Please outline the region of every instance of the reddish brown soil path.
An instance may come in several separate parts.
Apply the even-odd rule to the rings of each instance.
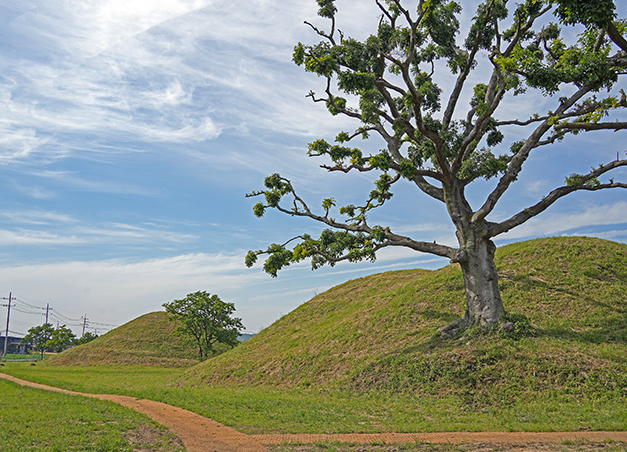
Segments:
[[[250,437],[265,445],[270,445],[287,443],[304,444],[332,441],[363,444],[385,443],[390,444],[404,444],[417,442],[432,443],[481,443],[506,444],[555,443],[566,441],[585,441],[604,442],[609,440],[623,442],[627,442],[627,432],[437,432],[433,433],[370,433],[348,434],[297,434],[275,435],[251,435]]]
[[[258,441],[233,429],[193,412],[159,402],[127,396],[104,394],[92,394],[75,392],[46,385],[31,382],[0,373],[0,377],[25,386],[54,391],[72,395],[85,396],[112,401],[145,414],[160,424],[168,428],[182,441],[188,452],[262,452],[267,451]]]
[[[150,400],[118,395],[81,393],[30,382],[0,373],[0,377],[22,385],[74,395],[92,397],[104,400],[109,400],[143,413],[147,415],[160,424],[165,426],[179,437],[189,452],[258,452],[265,451],[264,445],[271,445],[287,443],[295,443],[306,444],[325,441],[330,441],[365,444],[379,443],[400,444],[416,442],[435,443],[482,443],[505,444],[554,443],[565,441],[590,441],[603,442],[609,440],[623,442],[627,442],[627,432],[461,432],[353,434],[322,434],[246,435],[212,420],[187,410]]]

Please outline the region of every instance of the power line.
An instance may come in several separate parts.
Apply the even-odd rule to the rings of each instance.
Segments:
[[[95,322],[91,322],[91,320],[89,323],[94,325],[98,325],[107,326],[117,327],[119,325],[109,324]]]
[[[81,321],[81,318],[76,319],[72,318],[69,317],[62,314],[57,310],[56,309],[52,315],[57,315],[64,319],[68,321],[72,321],[79,322]]]
[[[44,314],[40,312],[28,311],[21,309],[18,307],[14,305],[13,306],[14,310],[19,312],[31,315],[44,315]]]
[[[45,310],[46,308],[41,307],[30,304],[21,300],[17,298],[14,298],[14,301],[16,301],[25,305],[31,308],[36,309],[40,309]]]
[[[50,318],[56,320],[57,324],[62,323],[66,326],[70,326],[82,328],[84,336],[85,330],[89,329],[94,330],[108,331],[119,326],[119,325],[89,321],[86,314],[78,318],[72,318],[63,314],[56,309],[51,308],[48,302],[45,307],[34,304],[39,302],[24,297],[16,298],[10,295],[10,301],[16,303],[11,303],[7,315],[7,332],[10,310],[12,308],[17,312],[28,315],[41,315],[46,317],[46,323],[48,323]],[[17,321],[21,325],[29,325],[28,323]],[[5,297],[0,297],[0,299],[8,299]],[[98,327],[94,327],[90,325],[98,325]],[[7,307],[10,305],[0,305]],[[102,328],[104,327],[113,327],[111,328]],[[17,333],[11,332],[15,334],[23,334]],[[29,301],[24,301],[25,298]]]

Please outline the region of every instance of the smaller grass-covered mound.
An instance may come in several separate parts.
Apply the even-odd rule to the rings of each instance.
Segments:
[[[516,328],[513,332],[472,330],[452,339],[442,339],[437,330],[463,315],[465,299],[462,275],[458,265],[452,265],[435,271],[409,270],[384,273],[346,282],[317,296],[237,348],[187,371],[182,383],[190,385],[249,385],[291,387],[311,387],[368,392],[401,393],[430,396],[456,395],[465,410],[507,405],[526,397],[627,397],[627,245],[603,240],[579,237],[555,237],[508,245],[497,250],[496,261],[505,309]]]
[[[186,342],[184,338],[174,333],[176,322],[169,321],[165,312],[153,312],[142,316],[127,323],[109,332],[86,344],[81,345],[49,357],[47,361],[50,365],[66,366],[109,365],[139,365],[169,367],[187,367],[198,363],[196,350],[193,345]]]

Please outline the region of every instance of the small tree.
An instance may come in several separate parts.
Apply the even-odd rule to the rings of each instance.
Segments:
[[[506,191],[511,190],[530,155],[545,152],[556,142],[585,131],[616,131],[627,129],[627,122],[606,119],[627,107],[625,91],[608,93],[627,72],[627,44],[624,38],[627,23],[616,14],[626,12],[610,0],[522,0],[515,5],[504,0],[489,0],[479,5],[469,27],[460,27],[461,4],[450,0],[373,0],[381,12],[376,31],[362,42],[352,38],[338,28],[334,0],[317,0],[320,16],[330,21],[327,30],[307,22],[321,41],[310,45],[300,43],[294,48],[293,61],[324,80],[324,93],[320,97],[310,90],[308,97],[325,105],[331,114],[353,118],[357,123],[355,130],[339,132],[333,144],[321,138],[309,144],[308,156],[325,156],[331,163],[321,166],[331,172],[347,173],[353,171],[379,175],[361,205],[343,205],[338,210],[335,198],[325,198],[318,213],[296,191],[292,181],[276,173],[265,179],[265,189],[247,195],[265,198],[254,206],[254,215],[261,217],[270,208],[292,216],[308,217],[326,226],[319,238],[304,234],[247,254],[246,265],[253,266],[259,255],[268,254],[263,269],[274,277],[283,267],[310,257],[313,269],[343,261],[374,260],[380,249],[399,246],[448,258],[462,268],[466,293],[466,311],[463,318],[440,331],[451,336],[462,328],[475,324],[491,327],[505,314],[498,284],[493,238],[527,222],[562,198],[576,192],[627,188],[627,184],[601,177],[627,163],[612,151],[605,153],[617,156],[579,174],[566,175],[564,184],[508,218],[490,217]],[[427,238],[421,240],[395,233],[390,226],[375,224],[371,214],[392,199],[394,186],[404,182],[415,187],[420,202],[429,198],[444,205],[456,230],[457,246],[444,245]],[[537,105],[538,91],[550,101],[550,107],[518,118],[504,117],[503,105],[534,90],[533,98],[519,102]],[[482,204],[473,208],[466,195],[469,184],[496,178]],[[546,23],[552,15],[564,24],[582,24],[587,28],[576,40],[563,37],[558,23]],[[366,139],[373,135],[381,139],[381,147],[371,155],[349,144],[359,137]],[[456,79],[446,90],[439,86],[442,71],[454,74]],[[469,30],[464,41],[456,38],[460,28]],[[464,109],[460,104],[464,91],[471,100]]]
[[[71,346],[75,344],[76,337],[72,331],[64,325],[52,331],[52,332],[49,340],[44,344],[46,348],[49,348],[58,353],[63,351],[67,349]]]
[[[213,346],[217,341],[230,346],[237,346],[240,332],[244,327],[240,319],[231,316],[235,310],[234,304],[224,302],[216,295],[209,294],[204,291],[187,294],[186,298],[163,304],[171,320],[176,320],[180,322],[175,331],[179,334],[185,335],[197,345],[200,360],[208,357],[213,351]]]
[[[81,345],[90,342],[99,337],[98,335],[90,332],[86,332],[81,338],[75,340],[76,345]]]
[[[31,343],[33,347],[41,353],[41,357],[43,358],[44,352],[47,346],[47,342],[49,341],[52,336],[54,329],[52,325],[48,323],[39,326],[33,327],[28,330],[28,334],[19,342],[22,343]]]

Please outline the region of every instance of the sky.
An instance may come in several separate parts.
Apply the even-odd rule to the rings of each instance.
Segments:
[[[260,220],[251,213],[257,199],[244,196],[262,188],[265,176],[278,172],[293,181],[299,194],[316,207],[325,197],[334,196],[340,205],[363,202],[372,187],[372,175],[327,173],[318,166],[327,162],[306,157],[306,144],[320,137],[331,140],[340,130],[354,130],[358,125],[347,118],[329,116],[325,108],[305,97],[309,90],[323,92],[324,81],[291,63],[292,49],[297,42],[314,43],[317,35],[302,21],[308,20],[328,28],[311,0],[0,0],[0,297],[17,297],[8,326],[12,335],[23,335],[31,326],[43,323],[47,305],[50,323],[69,325],[79,337],[83,329],[100,334],[194,291],[206,291],[234,304],[248,332],[257,332],[322,291],[353,278],[400,268],[437,268],[448,264],[444,259],[403,249],[383,250],[376,263],[342,264],[312,272],[307,262],[290,267],[271,279],[258,264],[249,270],[243,263],[246,251],[284,242],[296,234],[320,232],[319,224],[271,212]],[[534,153],[490,219],[497,221],[535,203],[573,172],[582,173],[625,152],[625,135],[621,132],[585,133]],[[494,240],[498,245],[538,237],[561,235],[586,235],[627,243],[627,195],[623,189],[570,195],[530,222]],[[411,238],[455,245],[454,231],[443,205],[425,197],[408,184],[399,184],[392,201],[373,216],[373,220]],[[338,0],[340,28],[349,36],[363,38],[377,26],[378,12],[372,0]],[[523,98],[509,98],[497,115],[499,119],[522,119],[554,108],[555,100],[536,93]],[[477,183],[468,196],[477,208],[495,180]],[[454,78],[445,73],[437,80],[447,93]],[[0,300],[0,328],[4,334],[7,302]],[[355,144],[374,151],[383,144],[372,140]],[[524,130],[505,131],[510,143],[521,136]],[[625,182],[627,173],[623,168],[608,176]],[[486,59],[481,57],[477,80],[486,75]],[[473,8],[465,8],[462,19],[472,18]],[[462,93],[462,106],[468,105],[469,90]],[[621,1],[617,10],[626,10],[627,2]]]

